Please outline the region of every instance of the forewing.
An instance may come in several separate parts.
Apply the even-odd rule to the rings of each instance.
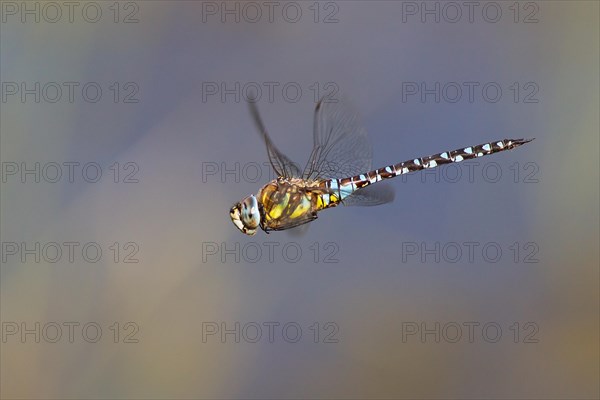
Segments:
[[[285,154],[281,153],[273,143],[263,123],[257,108],[255,101],[249,101],[250,112],[251,112],[254,122],[266,145],[270,163],[276,174],[287,178],[296,177],[301,177],[301,172],[296,164],[293,163]]]
[[[356,112],[346,101],[324,98],[317,103],[314,116],[313,139],[314,137],[313,151],[303,173],[304,179],[317,179],[340,178],[354,176],[371,170],[372,148],[366,132],[360,123]]]
[[[394,188],[384,183],[378,183],[375,186],[371,185],[358,190],[343,200],[342,204],[346,206],[374,206],[388,203],[393,201],[395,197],[395,193]]]

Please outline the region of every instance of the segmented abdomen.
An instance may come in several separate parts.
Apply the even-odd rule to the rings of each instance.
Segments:
[[[436,154],[425,157],[417,158],[374,170],[358,175],[341,179],[333,179],[322,182],[322,185],[330,190],[332,194],[322,194],[322,208],[334,207],[341,201],[357,190],[374,183],[401,175],[446,164],[459,162],[512,149],[529,142],[534,139],[504,139],[497,141],[463,148]]]

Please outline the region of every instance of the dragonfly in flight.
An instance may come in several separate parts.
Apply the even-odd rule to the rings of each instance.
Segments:
[[[234,205],[230,210],[230,216],[237,229],[248,235],[254,235],[259,227],[266,232],[290,229],[317,219],[318,212],[341,204],[347,206],[373,206],[391,202],[394,198],[394,191],[385,184],[374,184],[400,175],[484,156],[512,149],[529,142],[534,139],[504,139],[414,159],[372,170],[372,148],[366,132],[358,122],[357,114],[345,101],[322,98],[316,105],[313,127],[313,150],[303,171],[275,146],[267,132],[259,114],[255,101],[248,102],[254,122],[266,145],[269,161],[277,177],[262,187],[256,196],[250,195]]]

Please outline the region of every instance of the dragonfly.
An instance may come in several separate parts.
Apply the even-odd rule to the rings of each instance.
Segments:
[[[513,149],[534,139],[504,139],[421,157],[372,170],[372,147],[365,130],[359,122],[356,111],[346,100],[323,98],[316,104],[313,122],[313,150],[303,171],[277,148],[271,139],[259,114],[255,101],[249,101],[250,112],[254,122],[266,146],[270,164],[277,178],[264,185],[256,195],[251,194],[232,206],[230,212],[231,221],[243,234],[254,235],[259,228],[266,232],[287,230],[316,220],[320,211],[340,205],[349,206],[376,206],[394,201],[394,189],[380,182],[405,174],[480,157]]]

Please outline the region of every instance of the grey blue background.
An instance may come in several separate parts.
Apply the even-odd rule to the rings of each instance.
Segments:
[[[87,102],[76,89],[73,104],[63,98],[55,103],[9,96],[0,103],[1,161],[5,163],[96,162],[102,167],[102,180],[90,184],[77,175],[74,182],[21,182],[19,175],[7,176],[1,187],[1,239],[3,243],[96,242],[104,252],[98,263],[85,262],[78,252],[72,264],[64,256],[56,263],[5,254],[1,269],[1,319],[4,326],[63,325],[63,336],[55,344],[43,337],[2,334],[0,387],[5,398],[599,398],[599,335],[598,2],[520,2],[516,23],[513,2],[493,3],[503,11],[497,23],[485,21],[480,3],[470,23],[465,7],[458,22],[444,3],[426,3],[446,12],[438,22],[402,13],[414,3],[354,1],[316,4],[320,15],[314,23],[314,2],[294,2],[303,14],[295,24],[283,18],[281,1],[269,23],[266,6],[258,23],[205,13],[207,3],[188,1],[140,1],[120,5],[117,24],[112,2],[96,2],[103,13],[97,23],[85,22],[80,11],[87,3],[79,3],[71,23],[65,14],[56,22],[21,20],[4,1],[0,34],[0,75],[2,83],[97,82],[104,91],[98,103]],[[301,238],[282,232],[245,237],[229,222],[228,207],[269,180],[266,166],[257,182],[233,176],[206,175],[208,166],[244,167],[268,160],[243,99],[206,95],[202,88],[211,83],[221,84],[278,82],[273,103],[263,97],[257,105],[277,146],[301,165],[307,160],[312,144],[313,88],[331,83],[357,107],[374,144],[374,167],[501,138],[536,137],[535,141],[514,151],[477,160],[472,181],[463,165],[457,182],[415,175],[393,181],[397,196],[393,204],[372,208],[339,208],[322,213]],[[472,103],[465,92],[458,102],[402,95],[410,84],[480,83]],[[458,262],[406,254],[406,246],[480,242],[472,263],[464,253]],[[256,343],[230,336],[204,336],[207,326],[236,326],[263,326],[263,337]],[[434,335],[403,337],[407,326],[462,326],[462,337],[454,344],[451,329],[436,342]],[[87,343],[78,329],[71,344],[64,322],[97,323],[103,330],[98,343]],[[136,83],[138,103],[114,102],[110,84]],[[111,167],[117,161],[122,169],[128,161],[137,164],[136,183],[114,183]],[[282,336],[281,326],[292,321],[303,328],[299,342],[291,343]],[[480,88],[491,81],[504,90],[496,103],[483,99]],[[485,243],[495,243],[503,251],[499,262],[488,262],[480,252]],[[481,327],[490,322],[503,328],[497,344],[482,336]],[[303,89],[297,103],[283,96],[280,88],[290,81]],[[123,263],[126,242],[136,242],[138,263]],[[138,343],[123,343],[126,322],[136,323]],[[295,264],[281,254],[284,246],[298,246],[303,254]],[[327,322],[334,323],[336,343],[324,343]],[[268,339],[267,322],[280,323],[272,344]],[[465,323],[480,323],[471,344]],[[110,325],[120,322],[119,343],[115,343]],[[239,262],[223,251],[239,245]],[[117,242],[121,250],[117,263],[109,246]],[[533,103],[523,102],[533,86],[537,88]],[[516,81],[520,91],[516,103],[510,88]],[[318,344],[309,328],[319,322]],[[333,248],[337,263],[323,262]],[[498,167],[502,175],[497,183],[489,181]],[[213,244],[222,250],[215,256],[206,253]],[[518,344],[510,327],[519,322]],[[523,343],[535,326],[534,343]],[[122,23],[131,11],[138,22]],[[265,249],[276,245],[272,263]],[[534,248],[534,264],[523,261]],[[253,263],[254,251],[257,247],[265,250]],[[337,22],[322,22],[331,11]],[[521,250],[514,261],[514,242]],[[538,22],[524,23],[527,14]]]

